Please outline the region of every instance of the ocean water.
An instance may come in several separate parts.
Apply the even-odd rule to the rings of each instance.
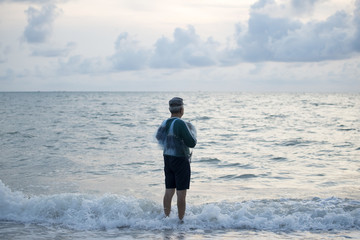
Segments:
[[[360,94],[293,94],[278,93],[270,94],[191,92],[170,93],[118,92],[35,92],[31,93],[0,93],[0,239],[234,239],[360,239]],[[169,116],[167,102],[174,96],[181,96],[186,104],[184,118],[197,127],[198,143],[193,153],[191,186],[187,198],[187,209],[184,223],[180,224],[177,219],[176,198],[174,198],[171,217],[165,219],[162,209],[162,198],[164,191],[164,181],[162,151],[154,140],[154,135],[161,122]]]

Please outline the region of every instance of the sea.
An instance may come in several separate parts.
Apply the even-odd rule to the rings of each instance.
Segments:
[[[1,92],[0,97],[0,239],[98,239],[102,240],[113,239],[360,239],[360,93],[253,93],[231,92]],[[182,224],[177,217],[176,194],[173,199],[171,216],[165,219],[161,200],[165,191],[162,151],[154,137],[156,130],[164,120],[170,117],[168,102],[172,97],[183,97],[185,105],[184,120],[190,122],[196,127],[198,142],[193,151],[191,166],[192,171],[190,188],[187,193],[186,215]]]

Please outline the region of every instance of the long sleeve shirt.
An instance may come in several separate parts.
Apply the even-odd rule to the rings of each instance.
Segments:
[[[185,122],[179,118],[169,118],[162,123],[157,132],[156,137],[159,143],[163,148],[163,154],[166,155],[181,157],[190,157],[190,152],[189,148],[194,148],[197,142],[195,128],[190,124]],[[188,126],[190,126],[190,130]]]

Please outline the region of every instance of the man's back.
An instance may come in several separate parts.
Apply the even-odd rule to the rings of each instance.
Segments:
[[[184,121],[179,118],[170,118],[163,122],[163,123],[158,130],[157,134],[157,138],[159,142],[163,147],[164,151],[164,155],[174,156],[181,157],[189,157],[190,152],[188,147],[192,148],[195,147],[197,141],[195,136],[191,132]]]

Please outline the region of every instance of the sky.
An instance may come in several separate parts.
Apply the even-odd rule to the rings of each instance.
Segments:
[[[232,91],[255,92],[360,92],[360,0],[174,0],[0,0],[0,91]]]

